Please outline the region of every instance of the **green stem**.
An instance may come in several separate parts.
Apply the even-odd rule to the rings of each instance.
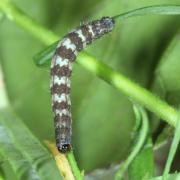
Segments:
[[[174,127],[176,126],[178,119],[178,114],[176,110],[170,106],[165,102],[164,102],[147,90],[139,86],[125,77],[119,73],[111,69],[111,68],[104,64],[100,62],[95,58],[91,56],[84,52],[83,52],[79,54],[78,59],[78,63],[94,74],[98,75],[98,76],[106,81],[122,92],[130,98],[131,98],[147,108],[149,110],[156,114],[158,117],[164,120]],[[55,35],[52,32],[47,30],[29,18],[6,0],[1,0],[0,3],[0,8],[6,15],[9,19],[14,21],[15,22],[34,36],[38,38],[38,39],[46,44],[52,43],[59,38]]]
[[[78,167],[74,156],[73,152],[71,152],[67,154],[67,157],[70,165],[73,173],[76,179],[77,180],[83,180],[83,176]]]
[[[180,132],[179,134],[180,130],[180,115],[179,113],[179,118],[175,132],[174,136],[170,149],[167,161],[165,167],[163,174],[163,176],[162,180],[166,180],[168,175],[170,171],[171,166],[177,150],[178,148],[178,147],[180,140]]]
[[[4,12],[4,13],[8,18],[9,20],[13,21],[20,26],[25,30],[34,36],[38,39],[45,44],[48,45],[58,39],[58,36],[54,35],[54,33],[48,30],[47,30],[39,24],[35,22],[35,21],[28,17],[20,10],[13,4],[11,3],[7,0],[0,0],[0,10]]]
[[[178,113],[175,109],[170,106],[165,102],[161,100],[149,91],[141,87],[119,73],[111,69],[111,68],[104,64],[100,62],[95,60],[96,59],[91,56],[85,55],[81,53],[78,58],[78,63],[80,64],[94,74],[95,74],[103,79],[125,94],[130,98],[134,100],[144,106],[149,110],[156,114],[157,116],[161,118],[167,122],[171,125],[175,127],[177,122],[178,117]]]
[[[167,14],[174,15],[179,15],[180,13],[180,6],[178,5],[156,5],[154,6],[150,6],[144,7],[137,9],[133,10],[117,15],[113,17],[113,19],[118,20],[123,20],[123,19],[132,17],[152,14],[157,15],[157,14],[160,15],[166,15],[164,14],[169,15]]]
[[[142,125],[141,129],[139,133],[137,143],[136,142],[135,146],[132,151],[128,157],[125,161],[120,168],[120,170],[116,173],[115,178],[115,180],[121,180],[123,177],[124,173],[127,169],[131,163],[137,155],[143,146],[145,142],[148,132],[149,126],[147,115],[145,111],[142,107],[135,105],[137,106],[133,106],[136,108],[135,114],[136,118],[137,121],[141,121]],[[138,116],[140,115],[136,113],[137,111],[138,110],[141,116],[141,117]]]

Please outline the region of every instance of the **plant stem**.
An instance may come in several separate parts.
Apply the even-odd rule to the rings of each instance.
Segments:
[[[168,157],[166,163],[165,168],[163,173],[163,177],[162,180],[166,180],[167,177],[170,171],[171,166],[174,158],[177,151],[180,140],[180,132],[179,134],[180,130],[180,116],[179,114],[179,119],[177,125],[173,139],[170,149]]]
[[[100,62],[95,58],[87,54],[88,53],[83,52],[78,55],[78,63],[94,74],[95,74],[106,81],[113,86],[122,92],[130,98],[136,101],[147,108],[147,109],[151,111],[174,127],[176,126],[178,119],[178,112],[174,108],[170,106],[165,102],[161,100],[149,91],[141,87],[119,73],[113,70],[106,65]],[[9,19],[15,22],[31,34],[36,37],[41,41],[46,44],[52,43],[59,38],[51,32],[47,30],[40,25],[29,18],[17,8],[12,4],[11,4],[6,0],[0,0],[0,8],[6,15]]]
[[[28,17],[20,10],[13,4],[7,0],[0,0],[0,10],[6,15],[9,20],[13,21],[20,26],[25,30],[34,36],[42,42],[47,45],[48,45],[58,39],[58,36],[54,35],[54,33],[48,30],[47,30],[39,24],[35,22],[35,21]]]
[[[131,163],[140,151],[142,148],[146,140],[148,133],[149,127],[148,118],[146,113],[144,109],[138,105],[134,105],[134,109],[135,107],[137,112],[138,110],[139,112],[141,116],[142,117],[138,117],[136,113],[135,115],[136,117],[136,121],[141,121],[142,126],[139,132],[138,138],[136,143],[132,151],[129,155],[127,159],[124,162],[118,171],[115,176],[115,180],[120,180],[122,179],[125,172],[128,168]]]
[[[138,16],[143,16],[151,14],[152,15],[169,15],[167,14],[174,15],[179,15],[180,13],[180,6],[178,5],[153,5],[155,6],[150,6],[144,7],[137,9],[133,10],[117,15],[113,17],[113,19],[118,20],[124,20],[122,19]]]
[[[82,180],[83,178],[83,176],[78,167],[74,156],[73,152],[71,152],[67,154],[67,157],[70,165],[73,173],[76,179],[77,180]]]
[[[129,98],[134,100],[144,106],[149,110],[156,114],[159,118],[161,118],[167,122],[171,125],[175,127],[177,123],[178,117],[178,113],[175,109],[170,106],[165,102],[161,100],[149,91],[136,84],[124,76],[108,67],[108,66],[95,60],[92,56],[85,55],[81,53],[78,58],[78,63],[80,64],[94,74],[95,74],[100,77],[119,90],[129,97]]]

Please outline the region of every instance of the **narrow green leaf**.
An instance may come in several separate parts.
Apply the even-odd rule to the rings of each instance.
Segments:
[[[155,75],[155,79],[153,84],[153,88],[156,94],[157,94],[165,99],[171,104],[172,104],[176,107],[178,107],[180,104],[180,95],[179,97],[180,91],[180,80],[179,76],[180,72],[180,60],[179,62],[180,56],[180,51],[179,53],[180,45],[180,31],[178,31],[176,35],[173,38],[166,49],[165,53],[163,54],[157,67],[156,68]]]
[[[170,150],[167,161],[165,167],[163,174],[163,180],[167,179],[166,178],[166,177],[170,171],[170,168],[173,161],[173,159],[177,150],[179,142],[180,142],[180,132],[179,134],[180,130],[180,117],[179,115],[177,126],[175,130],[175,132],[172,143],[170,149]]]
[[[58,42],[57,42],[53,43],[53,44],[49,46],[45,49],[40,52],[33,57],[34,61],[37,66],[48,66],[49,68],[51,60],[53,55],[55,51],[56,45],[57,47]]]
[[[131,163],[128,169],[128,175],[130,180],[133,179],[131,180],[147,179],[152,177],[154,168],[153,164],[153,149],[152,142],[150,136],[147,138],[149,139],[144,139],[144,141],[146,140],[146,143],[141,145],[143,145],[143,147],[136,156]],[[137,107],[137,111],[138,109],[141,115],[142,121],[142,123],[147,121],[147,116],[145,111],[141,108],[142,109],[138,108]],[[140,134],[141,137],[139,138],[143,138],[144,135],[144,138],[148,136],[149,129],[148,125],[147,128],[144,134]],[[142,127],[142,132],[143,130],[143,125]],[[137,118],[137,115],[136,116]]]
[[[132,162],[137,155],[139,153],[143,146],[147,137],[149,127],[148,120],[147,116],[145,112],[141,107],[137,106],[137,108],[135,108],[135,113],[138,124],[137,122],[138,125],[140,120],[142,122],[142,126],[139,133],[138,132],[138,137],[136,141],[137,141],[133,148],[132,152],[130,154],[123,164],[120,168],[120,169],[117,173],[115,177],[115,180],[119,180],[122,179],[124,173]],[[140,177],[136,175],[138,174],[133,174],[133,178],[134,178],[138,179]],[[139,116],[139,114],[140,112],[141,116]],[[144,178],[144,173],[143,176]],[[137,112],[139,111],[139,113]]]
[[[146,139],[143,140],[146,141],[143,145],[142,143],[143,146],[139,152],[133,160],[128,168],[128,176],[130,180],[148,179],[148,178],[152,177],[154,169],[153,162],[153,149],[152,142],[150,136],[148,136],[149,132],[149,125],[146,130],[147,131],[143,133],[141,138],[143,138],[143,134],[144,135],[144,139],[146,136]],[[143,108],[138,108],[138,109],[140,112],[142,120],[142,123],[147,121],[147,115]],[[142,126],[141,130],[143,128]],[[135,143],[137,143],[136,141]]]
[[[123,19],[132,17],[136,16],[153,15],[180,15],[180,6],[176,5],[156,5],[154,6],[144,7],[130,11],[113,17],[116,20],[123,20]]]
[[[113,18],[117,20],[117,19],[120,20],[131,17],[145,15],[154,15],[152,14],[159,15],[157,14],[166,15],[179,15],[180,13],[180,6],[172,6],[163,5],[159,6],[153,6],[145,7],[137,9],[124,13],[121,14],[113,17]],[[51,61],[53,55],[54,49],[56,46],[57,42],[56,42],[52,44],[45,49],[41,51],[41,52],[34,56],[35,63],[39,66],[43,66],[42,67],[49,65],[47,64],[51,64],[48,62]]]
[[[27,128],[15,114],[10,109],[6,108],[0,110],[0,154],[8,159],[14,171],[17,175],[19,179],[25,179],[34,180],[39,179],[43,180],[56,179],[61,179],[61,177],[54,160],[50,153],[48,152],[46,148],[42,146],[40,142],[35,138]]]

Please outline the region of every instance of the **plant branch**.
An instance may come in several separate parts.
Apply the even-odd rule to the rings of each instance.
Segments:
[[[54,144],[47,141],[45,141],[46,144],[52,153],[56,161],[56,163],[59,169],[62,176],[67,180],[82,180],[83,178],[83,177],[78,168],[73,154],[72,152],[67,155],[67,157],[66,159],[66,155],[59,153],[55,145]],[[73,175],[72,173],[73,171]],[[67,159],[68,158],[68,161]]]
[[[180,130],[180,115],[178,121],[178,122],[176,127],[174,136],[172,142],[169,153],[166,163],[165,168],[163,173],[163,177],[162,180],[166,180],[171,168],[173,160],[178,149],[178,146],[180,142],[180,132],[179,134]]]
[[[170,106],[165,102],[161,100],[149,91],[136,84],[124,76],[108,67],[108,66],[100,62],[95,60],[92,56],[88,56],[81,53],[78,59],[78,63],[94,74],[95,74],[109,83],[129,97],[130,99],[134,100],[144,106],[149,110],[156,114],[157,116],[161,118],[167,122],[171,125],[175,127],[177,122],[178,117],[178,113],[175,109]]]

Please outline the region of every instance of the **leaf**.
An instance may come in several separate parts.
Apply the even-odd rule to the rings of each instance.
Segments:
[[[180,95],[179,97],[180,87],[180,81],[179,77],[180,71],[180,60],[179,62],[180,56],[180,51],[179,53],[180,45],[180,40],[179,42],[180,36],[178,32],[177,34],[173,39],[166,51],[163,55],[159,64],[156,70],[156,78],[154,84],[154,88],[156,92],[157,93],[163,95],[168,102],[177,106],[179,105]]]
[[[124,172],[125,172],[127,168],[128,170],[129,179],[137,180],[139,179],[148,178],[152,176],[153,166],[152,144],[150,141],[148,141],[146,142],[147,138],[148,133],[149,129],[148,120],[146,113],[142,107],[136,105],[134,108],[135,112],[136,120],[137,123],[135,124],[139,124],[139,120],[141,123],[141,128],[136,128],[137,134],[136,136],[134,133],[134,140],[135,142],[132,148],[132,150],[131,152],[125,161],[120,168],[115,177],[116,180],[118,180],[122,179]],[[145,141],[146,143],[144,147],[144,145]],[[137,126],[138,125],[134,126],[137,127]],[[145,164],[143,163],[144,161],[145,163]]]
[[[10,165],[11,165],[15,173],[18,178],[19,179],[23,179],[25,178],[31,180],[36,180],[40,179],[34,168],[30,166],[29,162],[24,158],[22,153],[16,148],[14,148],[12,144],[13,144],[10,138],[5,130],[1,125],[0,127],[0,138],[1,136],[0,144],[1,146],[0,153],[6,157],[8,157]]]
[[[133,115],[130,104],[125,97],[114,90],[104,88],[110,88],[99,81],[93,81],[93,77],[78,65],[73,74],[72,101],[73,107],[73,138],[74,148],[77,153],[77,157],[82,167],[87,171],[100,166],[104,166],[121,159],[126,155],[129,141],[129,135],[133,122]],[[17,112],[39,138],[48,138],[54,139],[52,120],[52,115],[50,109],[49,73],[44,70],[40,71],[33,65],[31,57],[41,48],[40,43],[30,36],[26,34],[18,27],[5,21],[3,25],[1,35],[1,44],[3,68],[5,74],[9,96],[13,105]],[[147,85],[148,80],[153,77],[151,69],[153,62],[157,60],[153,55],[156,55],[161,47],[157,45],[162,42],[162,38],[167,36],[164,32],[169,33],[169,37],[173,37],[171,31],[176,29],[175,26],[178,22],[176,18],[164,17],[154,17],[138,18],[129,20],[116,27],[115,31],[105,38],[93,44],[87,51],[106,62],[143,85]],[[49,1],[27,1],[19,0],[19,6],[26,12],[33,17],[58,33],[61,37],[71,29],[78,25],[80,21],[84,20],[85,14],[87,12],[87,19],[96,19],[104,15],[112,15],[132,9],[157,3],[157,1],[153,0],[146,2],[138,1],[134,2],[130,1],[125,2],[117,0],[111,2],[107,1],[93,9],[87,6],[87,1],[63,1],[60,5]],[[94,140],[92,137],[92,132],[91,127],[98,127],[95,125],[99,125],[98,131],[93,132]],[[48,41],[44,44],[50,44],[45,33],[44,40]],[[85,5],[81,12],[79,8],[82,3]],[[162,3],[168,3],[170,0],[163,0]],[[173,0],[174,4],[180,0]],[[113,148],[109,148],[109,141]],[[80,16],[72,16],[73,13]],[[102,140],[98,144],[97,139]],[[32,36],[38,36],[31,33]],[[39,129],[42,125],[43,123],[43,128]],[[114,153],[115,150],[120,153]],[[38,98],[40,101],[35,102]],[[33,5],[36,4],[36,9]],[[11,48],[11,53],[8,52]],[[170,26],[172,22],[173,26]]]
[[[131,123],[125,120],[129,119],[133,120],[132,109],[129,102],[120,94],[105,83],[99,80],[93,81],[92,88],[88,90],[88,93],[81,105],[81,109],[79,109],[76,118],[74,116],[74,123],[75,121],[73,132],[75,136],[74,151],[79,154],[80,161],[80,165],[83,169],[88,170],[94,169],[103,166],[103,164],[110,164],[119,159],[119,160],[124,156],[129,143],[129,133],[131,130]],[[110,146],[112,148],[106,148]],[[76,102],[74,102],[74,107]],[[112,153],[117,152],[119,153]]]
[[[147,115],[144,109],[140,107],[137,106],[137,110],[138,110],[141,116],[142,120],[142,125],[141,129],[139,133],[138,139],[136,140],[137,142],[135,142],[134,149],[138,147],[138,143],[140,144],[140,139],[141,141],[144,137],[144,141],[141,142],[141,147],[139,144],[139,151],[136,152],[138,152],[132,160],[128,169],[128,176],[130,180],[137,180],[142,179],[140,180],[151,178],[153,175],[154,168],[153,153],[153,147],[151,138],[149,134],[149,129]],[[147,122],[147,126],[146,124]],[[129,156],[128,158],[130,158]]]
[[[49,46],[45,49],[40,52],[33,57],[34,60],[37,66],[48,66],[49,68],[50,64],[51,61],[48,62],[50,63],[46,63],[48,58],[49,60],[53,58],[52,57],[55,51],[55,49],[59,41],[54,43],[50,46]]]
[[[57,168],[54,160],[50,153],[41,144],[31,133],[21,121],[10,109],[6,108],[0,110],[0,153],[3,157],[7,158],[18,178],[21,179],[37,180],[62,179]]]
[[[155,76],[154,80],[152,84],[152,88],[153,92],[163,99],[165,100],[170,104],[176,107],[179,107],[180,103],[180,81],[179,77],[180,71],[180,60],[179,62],[180,56],[180,50],[179,52],[180,47],[180,43],[179,38],[180,38],[179,34],[180,32],[178,31],[169,44],[162,55],[162,56],[155,70]],[[158,123],[157,118],[154,117],[152,123],[157,125],[153,126],[157,126],[159,122]]]
[[[123,19],[137,16],[152,15],[180,15],[180,6],[176,5],[177,6],[167,5],[156,5],[154,6],[144,7],[130,11],[119,15],[117,15],[114,17],[112,17],[116,20],[123,20]]]
[[[153,152],[153,150],[152,141],[150,137],[149,137],[143,148],[140,152],[135,158],[134,160],[130,165],[128,170],[128,174],[129,180],[145,180],[151,178],[153,176],[154,170]]]

